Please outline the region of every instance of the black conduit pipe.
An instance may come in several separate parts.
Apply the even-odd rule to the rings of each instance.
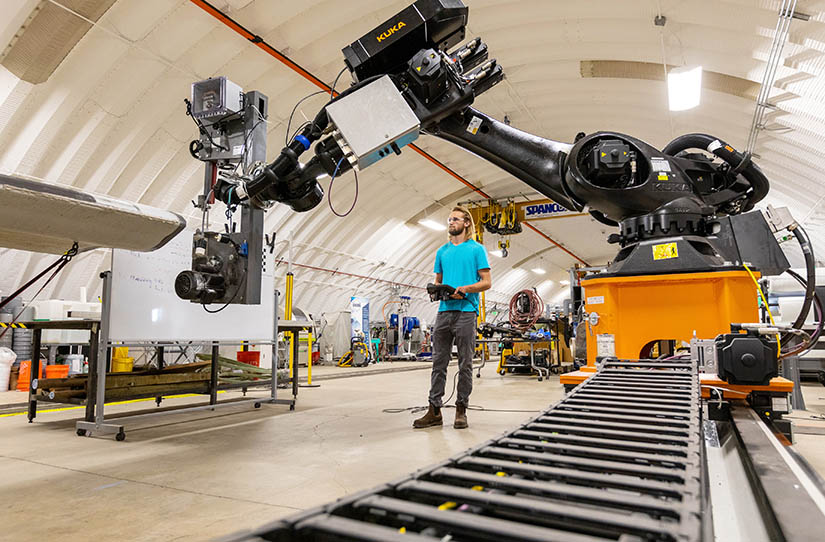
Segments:
[[[693,133],[683,135],[673,140],[661,152],[672,156],[684,150],[692,148],[702,149],[712,153],[726,162],[735,170],[746,157],[720,139],[707,134]],[[763,199],[768,193],[770,184],[767,178],[756,164],[749,162],[743,169],[741,173],[750,183],[753,190],[743,211],[751,210],[755,204]]]
[[[805,259],[806,265],[807,282],[804,301],[799,315],[793,325],[794,328],[801,329],[810,310],[815,292],[816,281],[815,262],[812,245],[806,231],[798,224],[790,231],[792,231],[800,245]]]

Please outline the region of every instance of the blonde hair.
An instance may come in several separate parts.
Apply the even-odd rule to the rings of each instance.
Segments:
[[[465,241],[469,239],[475,239],[476,235],[476,232],[474,220],[470,212],[465,208],[460,206],[456,206],[452,208],[451,212],[461,212],[464,216],[465,220],[469,221],[469,233],[468,235],[465,228]]]

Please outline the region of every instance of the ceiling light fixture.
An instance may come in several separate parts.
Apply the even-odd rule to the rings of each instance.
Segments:
[[[448,228],[445,225],[430,219],[422,219],[418,221],[418,225],[419,224],[433,230],[438,231],[444,231]]]
[[[682,111],[691,109],[700,105],[702,78],[702,67],[698,66],[691,68],[675,68],[669,71],[667,75],[667,80],[669,104],[670,111]]]
[[[532,272],[540,275],[544,275],[546,272],[544,269],[540,268],[534,268],[533,267]]]
[[[568,280],[561,280],[560,283],[561,285],[568,286],[570,285],[570,281]]]
[[[503,258],[504,257],[501,250],[490,250],[489,253],[490,254],[499,258]]]

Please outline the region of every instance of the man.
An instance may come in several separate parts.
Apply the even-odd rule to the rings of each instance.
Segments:
[[[479,293],[491,287],[490,267],[484,247],[472,238],[475,228],[470,212],[461,207],[454,207],[448,219],[449,241],[437,250],[434,267],[436,284],[446,284],[457,288],[450,300],[441,302],[433,333],[433,363],[428,411],[424,416],[414,421],[415,429],[442,425],[441,407],[446,383],[447,371],[454,341],[458,349],[459,371],[454,428],[460,429],[468,427],[466,412],[473,383],[472,365],[475,346],[477,313],[479,308]]]

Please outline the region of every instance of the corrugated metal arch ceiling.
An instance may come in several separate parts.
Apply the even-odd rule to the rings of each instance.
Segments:
[[[202,170],[185,149],[195,132],[181,105],[192,81],[223,74],[247,89],[257,89],[270,96],[269,155],[274,158],[285,136],[287,115],[296,101],[316,88],[187,0],[118,0],[101,15],[89,10],[88,29],[44,82],[32,85],[0,67],[0,169],[178,211],[199,222],[191,203],[202,182]],[[568,142],[577,131],[621,130],[660,146],[681,133],[704,130],[744,147],[754,106],[753,97],[740,86],[705,88],[701,107],[684,113],[668,113],[663,80],[644,75],[644,63],[693,64],[740,81],[759,83],[770,46],[780,2],[735,0],[661,1],[661,12],[669,19],[664,29],[652,25],[659,7],[656,1],[610,1],[572,2],[467,0],[471,13],[467,37],[482,36],[505,69],[507,80],[479,99],[476,106],[498,118],[508,115],[515,127]],[[324,205],[299,216],[278,205],[267,215],[266,228],[284,239],[295,237],[295,262],[422,287],[430,276],[433,253],[445,238],[409,220],[424,211],[441,221],[454,200],[468,199],[458,181],[410,151],[366,169],[360,176],[359,202],[350,218],[338,219]],[[774,183],[768,202],[790,206],[797,217],[804,218],[821,254],[825,215],[822,180],[825,86],[825,2],[802,1],[797,8],[811,16],[809,21],[794,20],[771,100],[776,105],[758,145],[758,161]],[[334,1],[216,0],[215,5],[328,83],[342,67],[340,48],[404,7],[408,2]],[[511,257],[492,261],[495,290],[490,297],[502,303],[518,288],[537,286],[550,298],[563,289],[558,282],[575,260],[529,230],[511,240]],[[296,283],[296,303],[312,313],[343,309],[355,290],[382,303],[391,294],[389,284],[299,268]],[[533,192],[504,172],[442,141],[424,137],[419,146],[494,197]],[[540,222],[538,228],[590,263],[604,263],[615,251],[603,241],[609,230],[585,217]],[[103,251],[85,255],[44,295],[71,298],[80,286],[98,288],[97,273],[108,265]],[[7,21],[0,24],[0,50],[5,49],[36,10],[62,5],[78,10],[81,0],[12,0]],[[45,265],[50,257],[5,250],[0,253],[5,271],[0,287],[5,292]],[[584,76],[586,62],[623,62],[622,77]],[[348,209],[353,193],[352,176],[337,181],[331,200],[337,209]],[[432,313],[420,289],[409,288],[417,313]],[[298,115],[313,115],[324,97],[307,100]],[[541,264],[549,273],[540,277],[527,270]]]

